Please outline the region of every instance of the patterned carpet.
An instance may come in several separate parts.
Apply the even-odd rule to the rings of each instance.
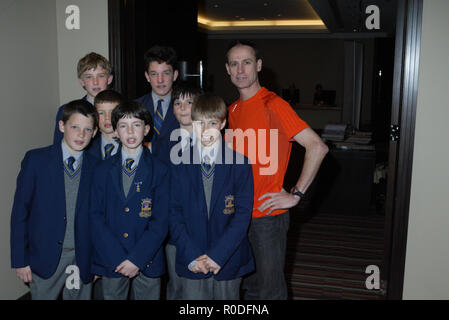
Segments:
[[[288,240],[286,263],[286,274],[290,299],[377,299],[385,299],[380,290],[368,290],[364,284],[369,274],[364,273],[368,265],[380,265],[382,258],[384,216],[373,214],[361,216],[349,216],[326,214],[309,214],[300,209],[289,214],[291,219]]]

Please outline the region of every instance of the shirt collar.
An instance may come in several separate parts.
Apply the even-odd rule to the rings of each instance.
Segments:
[[[163,99],[162,105],[163,113],[164,119],[171,101],[171,95],[169,95],[165,97],[162,98],[157,95],[153,90],[152,92],[152,96],[154,107],[154,111],[156,111],[157,107],[158,100]]]
[[[93,105],[94,105],[94,100],[93,99],[89,99],[91,98],[87,95],[86,95],[85,99]]]
[[[112,142],[108,141],[101,133],[101,151],[104,158],[105,154],[105,146],[112,143],[114,146],[114,148],[111,154],[111,155],[115,155],[117,152],[119,147],[119,143],[115,140],[113,138]]]
[[[83,151],[80,152],[74,155],[71,154],[68,148],[65,144],[64,140],[61,141],[61,146],[62,150],[63,158],[64,163],[67,163],[67,159],[70,157],[74,157],[75,159],[75,161],[73,165],[75,169],[77,168],[80,162],[80,159],[83,153]]]
[[[216,159],[218,154],[219,148],[221,144],[221,141],[218,141],[218,143],[216,143],[211,147],[205,148],[201,146],[200,147],[199,149],[201,153],[201,162],[204,162],[204,160],[203,160],[206,155],[208,156],[210,160],[210,164],[216,163]]]
[[[128,155],[124,149],[122,147],[121,152],[122,162],[122,166],[125,165],[126,159],[128,159],[130,158],[134,160],[134,162],[132,166],[132,168],[136,167],[139,163],[143,150],[144,147],[142,147],[138,153],[134,155]]]

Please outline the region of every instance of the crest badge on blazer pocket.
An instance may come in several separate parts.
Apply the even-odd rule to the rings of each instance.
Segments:
[[[139,212],[139,216],[143,218],[146,218],[151,217],[152,213],[152,199],[146,198],[141,200],[141,211]]]
[[[229,196],[225,196],[225,201],[224,199],[225,207],[223,211],[223,214],[231,214],[235,212],[234,197],[233,195],[227,195]]]

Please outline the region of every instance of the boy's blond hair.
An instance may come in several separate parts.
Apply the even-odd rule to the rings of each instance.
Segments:
[[[90,52],[92,53],[89,53],[79,60],[77,67],[77,70],[78,78],[81,78],[81,76],[84,72],[88,70],[97,68],[99,66],[106,70],[109,76],[110,75],[112,74],[112,67],[110,63],[106,58],[99,54],[94,52]]]
[[[201,117],[212,119],[218,119],[223,122],[226,118],[227,110],[226,105],[222,98],[216,95],[207,93],[196,96],[194,100],[192,107],[191,114],[192,120],[197,120]]]

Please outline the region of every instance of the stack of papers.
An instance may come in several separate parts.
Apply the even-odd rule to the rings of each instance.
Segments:
[[[326,124],[321,135],[322,138],[326,140],[333,141],[344,141],[346,135],[347,125],[345,124]]]

